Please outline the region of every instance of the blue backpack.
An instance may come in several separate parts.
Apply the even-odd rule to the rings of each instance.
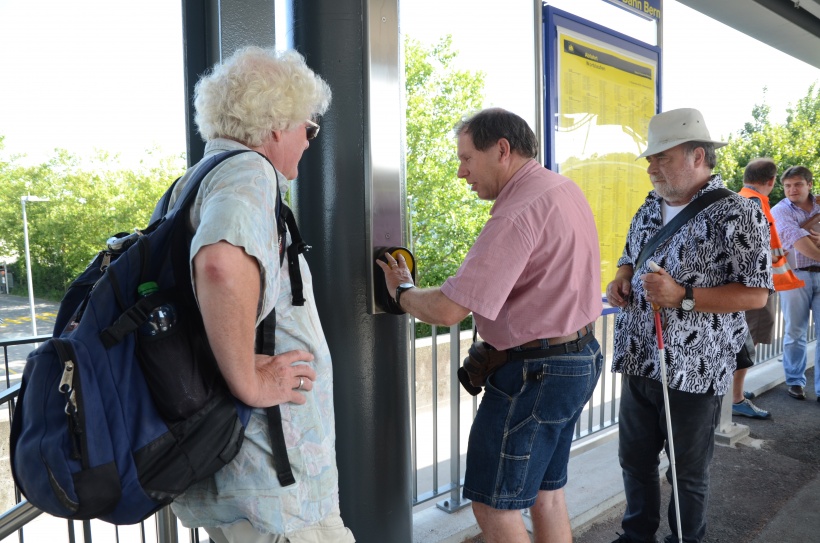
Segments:
[[[99,519],[116,524],[132,524],[145,519],[196,483],[228,464],[239,452],[252,409],[230,395],[209,346],[191,285],[189,255],[192,233],[188,225],[189,210],[204,177],[221,162],[243,151],[231,151],[209,158],[197,168],[173,210],[137,234],[117,236],[73,283],[60,304],[53,337],[28,354],[11,429],[10,449],[12,473],[18,487],[31,504],[54,516],[72,519]],[[283,439],[278,413],[278,406],[268,410],[277,471],[283,485],[293,483]],[[177,317],[174,326],[155,337],[140,336],[137,332],[153,308],[172,303]],[[160,289],[147,297],[138,296],[138,285],[150,281],[156,282]],[[272,343],[276,314],[267,325],[267,333],[256,332],[258,353],[263,335]],[[158,205],[167,207],[170,188]],[[281,228],[279,199],[277,222]]]

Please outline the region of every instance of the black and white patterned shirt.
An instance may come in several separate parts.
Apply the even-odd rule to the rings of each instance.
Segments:
[[[773,290],[768,222],[762,211],[747,199],[738,195],[732,195],[709,206],[680,228],[673,236],[658,247],[650,258],[663,268],[680,284],[707,288],[733,283]],[[697,305],[693,311],[686,312],[679,308],[665,308],[661,310],[665,319],[664,340],[669,388],[686,392],[726,394],[736,365],[735,354],[744,342],[747,328],[743,312],[720,314],[697,312]],[[645,262],[634,274],[631,282],[632,295],[616,317],[613,366],[615,372],[661,380],[652,306],[646,300],[640,276],[650,271]],[[661,199],[653,190],[633,218],[624,251],[617,265],[634,265],[643,247],[662,226]],[[707,185],[694,196],[723,187],[723,182],[719,175],[713,175]]]

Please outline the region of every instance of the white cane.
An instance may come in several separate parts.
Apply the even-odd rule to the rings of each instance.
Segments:
[[[662,332],[662,326],[660,312],[660,307],[653,303],[654,318],[657,342],[660,362],[664,403],[669,449],[669,457],[672,474],[673,496],[676,514],[677,534],[679,543],[683,543],[677,480],[676,472],[675,457],[668,389],[664,346]],[[650,270],[655,274],[661,269],[654,261],[648,262]]]

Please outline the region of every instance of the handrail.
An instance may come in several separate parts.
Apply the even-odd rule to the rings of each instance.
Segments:
[[[413,507],[431,500],[445,498],[438,508],[450,512],[457,510],[458,499],[446,499],[448,496],[458,496],[463,482],[460,465],[467,449],[458,447],[455,439],[462,428],[469,428],[468,416],[462,422],[457,406],[466,400],[457,394],[450,397],[449,411],[439,404],[439,387],[454,386],[458,390],[458,384],[447,379],[453,379],[467,345],[463,345],[461,356],[456,344],[470,341],[453,334],[460,326],[455,324],[451,329],[450,342],[450,376],[442,376],[431,370],[439,364],[437,358],[430,355],[437,352],[439,341],[435,332],[430,339],[420,339],[430,351],[428,363],[430,369],[424,372],[417,356],[421,349],[415,348],[413,364],[416,387],[411,388],[416,409],[411,424],[413,435],[414,474]],[[595,334],[598,339],[604,359],[604,367],[593,395],[576,425],[574,440],[578,441],[613,427],[617,424],[620,399],[620,375],[609,372],[612,362],[615,321],[619,308],[605,306],[596,324]],[[785,330],[779,298],[776,313],[777,328],[771,345],[760,345],[756,350],[756,361],[760,362],[782,355]],[[440,443],[438,427],[447,424],[451,430],[451,453],[446,458],[439,458]],[[421,399],[430,399],[430,405],[425,408],[428,412],[420,416],[419,404]],[[808,341],[815,341],[814,320],[812,316],[808,331]],[[440,468],[444,474],[449,466],[450,477],[441,482],[438,475]],[[447,342],[446,335],[442,335],[441,342]],[[426,440],[422,439],[423,434],[430,437]]]
[[[7,403],[18,396],[21,383],[18,383],[5,390],[0,393],[0,405]]]
[[[20,530],[27,524],[43,513],[37,508],[25,500],[23,500],[8,510],[0,514],[0,541]]]
[[[7,346],[11,346],[45,342],[53,336],[49,334],[43,334],[45,335],[30,336],[7,339],[3,339],[0,343],[0,347]]]

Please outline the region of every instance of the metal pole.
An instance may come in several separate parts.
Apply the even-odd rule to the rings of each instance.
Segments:
[[[37,334],[36,321],[33,291],[33,284],[31,270],[31,264],[27,223],[26,202],[44,202],[51,199],[35,196],[27,195],[21,197],[22,213],[23,219],[24,237],[27,277],[32,333],[35,337]]]
[[[401,111],[400,93],[401,79],[398,0],[335,0],[329,10],[327,0],[289,0],[294,47],[304,54],[308,65],[322,76],[333,90],[333,103],[322,119],[322,134],[305,153],[299,165],[299,181],[293,184],[292,208],[304,238],[314,246],[305,256],[310,265],[317,307],[333,360],[340,505],[342,517],[360,543],[409,543],[413,540],[410,384],[409,364],[410,340],[409,321],[406,317],[370,312],[375,239],[394,246],[402,227],[391,228],[391,238],[374,234],[383,217],[392,222],[406,215],[402,184]]]
[[[460,328],[458,323],[450,327],[450,414],[451,423],[450,472],[450,497],[436,504],[438,508],[448,513],[453,513],[470,505],[471,500],[462,499],[460,483],[461,464],[460,460],[460,385],[458,379],[454,378],[460,365]]]
[[[545,130],[551,129],[551,123],[547,123],[544,117],[546,108],[544,102],[545,98],[544,67],[544,52],[545,46],[544,42],[543,21],[543,0],[534,0],[534,55],[536,80],[535,83],[535,131],[539,143],[538,148],[538,160],[544,167],[550,167],[545,162],[545,150],[544,146],[545,138]]]
[[[659,80],[658,88],[659,88],[658,104],[663,105],[663,58],[664,54],[663,49],[663,26],[664,24],[663,19],[656,19],[656,36],[657,46],[659,50],[658,68],[657,72]],[[660,0],[660,7],[659,5],[662,14],[664,9],[664,4],[663,0]]]
[[[177,520],[170,508],[170,506],[166,506],[156,512],[156,519],[157,539],[158,543],[178,543],[179,539],[178,540]]]
[[[24,232],[24,239],[28,293],[30,309],[32,335],[37,337],[37,332],[35,311],[33,291],[33,283],[31,269],[31,264],[27,223],[26,204],[28,196],[21,196],[22,213]]]

